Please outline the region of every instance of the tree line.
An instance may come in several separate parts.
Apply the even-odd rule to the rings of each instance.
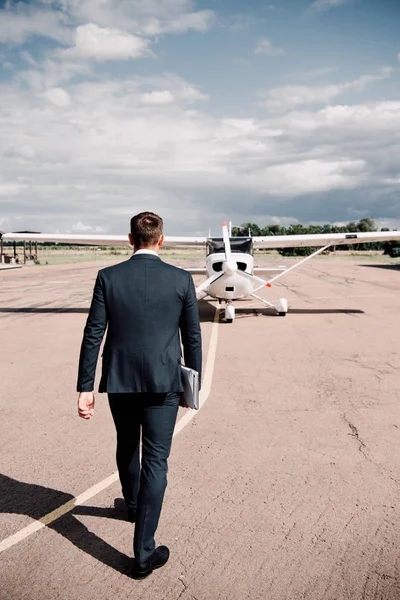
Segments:
[[[366,232],[377,232],[378,229],[374,220],[368,217],[356,222],[352,221],[344,225],[325,224],[323,225],[312,225],[292,224],[287,227],[275,224],[262,227],[255,223],[248,222],[243,224],[239,227],[232,227],[232,236],[236,237],[261,236],[281,236],[311,234],[349,233]],[[396,241],[388,241],[386,242],[379,242],[363,243],[352,245],[341,245],[337,246],[337,250],[348,250],[352,248],[359,250],[372,250],[381,251],[391,256],[396,256],[400,254],[400,242]],[[282,256],[299,256],[311,254],[317,248],[300,248],[287,248],[277,249]],[[391,231],[385,227],[378,231]]]

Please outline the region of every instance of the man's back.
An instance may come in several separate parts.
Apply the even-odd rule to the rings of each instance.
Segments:
[[[103,355],[102,375],[99,388],[99,392],[150,392],[157,393],[174,391],[179,392],[183,391],[181,379],[181,354],[179,334],[180,329],[184,348],[185,364],[201,373],[201,335],[195,291],[191,275],[183,270],[169,265],[153,254],[141,253],[132,256],[129,260],[101,270],[98,274],[92,303],[82,343],[78,381],[78,386],[92,386],[94,353],[97,361],[98,349],[107,324],[108,328]]]
[[[128,238],[136,253],[127,261],[101,270],[98,274],[81,347],[78,378],[78,413],[84,419],[90,419],[93,415],[95,400],[93,390],[98,353],[105,330],[108,326],[103,356],[102,375],[99,391],[108,393],[110,407],[117,433],[117,463],[122,492],[125,500],[128,521],[135,522],[133,578],[145,578],[168,561],[169,549],[165,546],[156,547],[155,538],[167,480],[168,461],[179,405],[185,406],[182,396],[181,359],[179,331],[183,342],[185,365],[201,373],[201,333],[195,288],[191,275],[185,271],[164,263],[157,255],[164,241],[163,222],[160,216],[149,211],[133,216]]]

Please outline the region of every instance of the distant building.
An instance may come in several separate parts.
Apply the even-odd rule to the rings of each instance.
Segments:
[[[13,257],[10,255],[4,252],[4,245],[2,237],[5,232],[0,230],[0,263],[7,263],[12,262],[12,258],[15,262],[19,262],[16,248],[17,244],[15,240],[13,243]],[[37,242],[35,242],[35,249],[33,254],[32,249],[32,243],[30,240],[29,245],[29,249],[28,260],[37,260],[38,249],[37,246]],[[38,234],[42,232],[22,230],[13,232],[11,233],[30,234]],[[26,243],[24,240],[23,244],[24,250],[24,257],[23,262],[26,263],[27,260]]]

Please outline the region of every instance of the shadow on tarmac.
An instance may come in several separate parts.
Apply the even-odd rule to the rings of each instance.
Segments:
[[[64,313],[89,314],[89,308],[77,308],[49,307],[0,307],[0,313],[24,313],[41,314]]]
[[[365,314],[364,310],[356,309],[291,309],[289,308],[288,312],[288,316],[296,314],[302,315],[313,314],[346,314],[350,315],[355,314]],[[277,317],[277,313],[272,309],[266,308],[236,308],[235,315],[236,313],[236,317],[256,316]]]
[[[378,268],[388,270],[393,270],[400,271],[400,263],[395,263],[397,264],[361,264],[358,266],[362,267],[373,268]]]
[[[77,515],[87,515],[111,518],[125,521],[124,501],[117,499],[115,503],[115,508],[105,508],[85,506],[76,506],[70,511],[46,526],[60,534],[78,548],[104,564],[125,575],[130,576],[134,560],[113,547],[93,533],[74,516]],[[34,484],[27,483],[16,480],[0,473],[0,512],[25,515],[37,520],[42,520],[44,511],[46,515],[74,499],[73,495],[68,493]]]
[[[0,307],[0,313],[44,314],[88,314],[90,308],[74,308],[52,307],[20,307],[16,308],[10,307]],[[288,314],[365,314],[364,311],[357,309],[289,309]],[[267,308],[241,308],[237,306],[241,299],[235,301],[235,312],[236,316],[242,315],[246,316],[257,315],[262,315],[271,317],[275,317],[276,313],[273,309]],[[200,300],[198,304],[199,308],[200,320],[202,323],[207,322],[213,322],[215,315],[215,306],[206,300]],[[224,303],[219,305],[222,310],[221,315],[223,316]]]
[[[0,307],[0,313],[7,313],[14,314],[16,313],[29,314],[89,314],[89,307],[84,308],[68,307],[34,307]],[[198,302],[199,307],[200,321],[203,322],[213,322],[215,314],[215,306],[204,300]]]

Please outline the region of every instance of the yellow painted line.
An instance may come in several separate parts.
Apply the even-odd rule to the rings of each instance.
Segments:
[[[0,542],[0,553],[17,544],[41,529],[49,525],[57,519],[69,512],[75,507],[82,504],[113,484],[119,480],[118,472],[116,471],[111,475],[61,506]],[[217,307],[212,327],[206,364],[200,397],[200,405],[199,410],[204,406],[210,394],[214,370],[218,337],[218,328],[220,311]],[[175,437],[195,417],[198,411],[188,409],[184,416],[176,424],[173,436]]]

